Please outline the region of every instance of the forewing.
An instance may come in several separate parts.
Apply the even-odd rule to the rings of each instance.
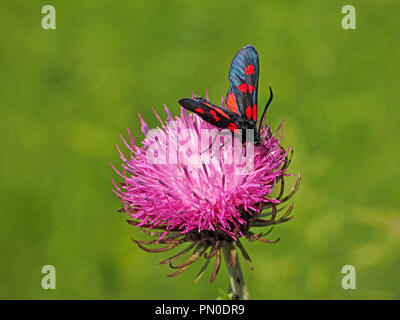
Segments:
[[[259,70],[259,61],[257,52],[254,47],[249,45],[241,49],[234,58],[232,62],[229,74],[230,87],[227,94],[226,103],[229,109],[240,116],[249,120],[257,121],[257,99]]]
[[[179,104],[188,110],[197,114],[204,120],[220,128],[226,128],[234,132],[237,132],[238,127],[235,122],[237,118],[235,114],[228,110],[222,108],[207,101],[203,99],[194,99],[184,98],[179,100]]]

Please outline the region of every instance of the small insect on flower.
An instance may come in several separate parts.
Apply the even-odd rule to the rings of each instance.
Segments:
[[[114,183],[114,191],[124,205],[122,211],[131,216],[128,222],[155,239],[143,241],[132,239],[140,248],[148,252],[164,252],[185,244],[187,245],[171,257],[160,262],[169,265],[174,271],[170,277],[180,274],[201,257],[206,258],[195,281],[197,282],[204,273],[211,260],[215,259],[210,281],[214,281],[224,256],[231,279],[231,290],[234,298],[246,298],[243,281],[237,256],[237,248],[252,269],[251,259],[240,240],[244,239],[272,243],[279,241],[264,238],[271,232],[273,226],[290,220],[293,203],[285,207],[286,202],[293,196],[299,187],[300,175],[290,193],[284,197],[284,182],[293,152],[291,148],[285,150],[280,144],[282,137],[282,123],[273,134],[269,125],[264,125],[264,112],[259,124],[256,141],[253,145],[237,134],[233,135],[231,144],[225,144],[205,154],[203,145],[213,140],[211,132],[226,129],[233,132],[234,125],[243,130],[247,126],[254,128],[257,120],[256,91],[258,80],[258,58],[252,54],[252,64],[243,63],[239,52],[232,65],[230,74],[245,75],[257,75],[244,82],[248,89],[242,90],[233,76],[227,98],[229,110],[212,105],[207,99],[196,99],[184,100],[180,115],[173,118],[166,106],[167,120],[163,122],[156,112],[161,127],[151,130],[139,114],[144,136],[141,146],[136,145],[129,131],[129,139],[122,139],[130,154],[127,158],[117,145],[122,161],[122,170],[114,169],[123,180],[120,184]],[[253,233],[255,227],[271,227],[265,232]],[[254,48],[248,46],[240,51],[256,53]],[[247,112],[246,103],[253,103],[254,108]],[[247,152],[250,143],[254,147],[252,152]],[[182,262],[177,262],[187,254],[188,258]],[[218,120],[225,121],[223,125],[217,126]],[[195,112],[188,114],[185,108]],[[231,117],[223,118],[224,113]],[[280,211],[285,212],[278,217]]]

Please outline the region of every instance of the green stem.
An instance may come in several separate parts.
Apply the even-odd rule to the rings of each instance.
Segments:
[[[230,244],[225,242],[222,247],[223,254],[224,258],[227,268],[230,279],[230,283],[228,293],[232,294],[232,300],[248,300],[249,298],[247,287],[245,284],[244,280],[239,261],[237,258],[234,266],[230,266],[232,251],[231,253],[231,248]]]

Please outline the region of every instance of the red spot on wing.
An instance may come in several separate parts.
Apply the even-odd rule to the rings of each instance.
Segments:
[[[256,121],[257,119],[257,106],[255,103],[253,106],[253,110],[252,112],[253,116],[253,120]]]
[[[215,116],[213,117],[216,122],[217,120],[217,122],[221,120],[219,117]]]
[[[214,110],[210,110],[210,113],[214,116],[216,116],[216,112]]]
[[[233,123],[230,123],[227,128],[233,132],[238,133],[236,134],[240,134],[240,131],[237,125]]]
[[[204,114],[204,110],[200,108],[196,108],[195,111],[195,112],[199,113]]]
[[[251,64],[249,65],[245,68],[245,74],[248,75],[249,75],[254,73],[254,65]]]
[[[252,93],[255,89],[256,88],[252,85],[249,85],[249,92]]]
[[[213,109],[215,110],[219,113],[225,117],[229,119],[229,117],[226,113],[221,110],[217,108]]]
[[[252,113],[252,107],[250,106],[248,106],[245,111],[245,113],[248,119],[251,119]]]
[[[241,91],[245,93],[247,92],[247,87],[248,89],[247,83],[242,83],[242,84],[238,86],[238,89]]]
[[[238,111],[237,104],[233,93],[231,93],[227,98],[227,105],[229,109],[233,112],[237,114],[239,114]]]

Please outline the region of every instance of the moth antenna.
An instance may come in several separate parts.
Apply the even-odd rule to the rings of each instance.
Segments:
[[[273,93],[271,87],[272,86],[269,86],[270,94],[269,100],[267,102],[262,114],[259,125],[258,131],[258,135],[260,135],[261,126],[264,121],[264,118],[266,114],[266,112],[269,106],[272,101],[273,97]]]

